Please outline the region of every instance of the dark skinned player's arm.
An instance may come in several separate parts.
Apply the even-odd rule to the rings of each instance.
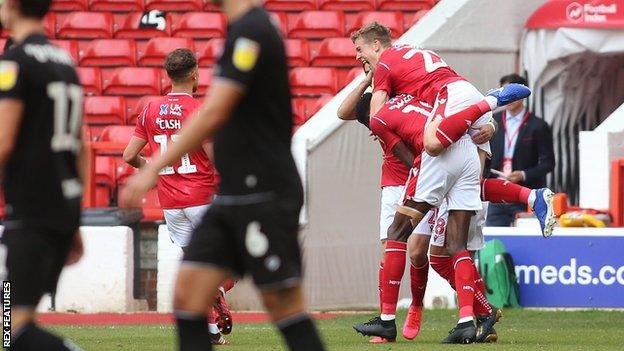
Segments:
[[[338,118],[345,120],[352,120],[356,119],[356,107],[361,97],[369,86],[373,75],[369,72],[366,77],[354,90],[350,92],[338,108],[337,113]]]
[[[413,167],[414,159],[415,157],[411,150],[401,141],[399,141],[392,149],[392,153],[400,160],[407,166],[405,167],[411,168]]]

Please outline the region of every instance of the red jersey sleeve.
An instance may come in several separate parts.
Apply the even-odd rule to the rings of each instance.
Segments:
[[[385,145],[388,151],[391,153],[394,147],[401,139],[388,125],[385,121],[376,116],[371,118],[369,126],[371,130]]]
[[[145,107],[143,111],[141,112],[137,118],[135,129],[133,136],[146,140],[148,140],[145,124],[146,124],[146,121],[145,121],[149,107],[149,102]]]
[[[389,66],[381,60],[378,64],[373,77],[373,93],[380,90],[385,91],[388,95],[392,95],[393,92]]]

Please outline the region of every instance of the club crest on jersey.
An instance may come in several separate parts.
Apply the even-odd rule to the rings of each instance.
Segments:
[[[235,67],[239,70],[243,72],[247,72],[251,70],[255,65],[260,51],[260,46],[257,42],[243,37],[239,37],[234,44],[234,48],[232,60]]]
[[[5,91],[12,89],[15,86],[17,79],[19,67],[17,63],[13,61],[8,61],[2,60],[4,61],[0,61],[0,90]]]

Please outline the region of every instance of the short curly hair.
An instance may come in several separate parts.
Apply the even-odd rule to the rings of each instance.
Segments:
[[[373,22],[363,27],[356,31],[351,34],[351,40],[355,43],[356,39],[362,38],[368,42],[376,40],[380,41],[382,45],[387,46],[391,46],[391,32],[389,28],[377,22]]]
[[[195,55],[190,49],[184,48],[178,48],[168,54],[165,59],[164,67],[170,79],[175,82],[179,82],[188,78],[191,73],[198,65]]]

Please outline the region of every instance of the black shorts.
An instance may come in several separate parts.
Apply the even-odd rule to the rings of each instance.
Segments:
[[[279,199],[255,204],[239,205],[223,205],[213,203],[206,213],[201,223],[193,233],[190,243],[185,249],[183,262],[212,265],[230,270],[238,276],[251,275],[256,285],[262,289],[278,289],[299,285],[302,275],[301,255],[298,240],[298,221],[301,205],[299,201]]]
[[[61,233],[46,229],[15,229],[5,228],[1,241],[3,246],[2,250],[6,249],[6,271],[7,275],[4,279],[11,282],[11,303],[15,306],[29,306],[36,307],[44,293],[55,293],[59,276],[65,264],[66,259],[72,244],[75,232],[67,233]]]

